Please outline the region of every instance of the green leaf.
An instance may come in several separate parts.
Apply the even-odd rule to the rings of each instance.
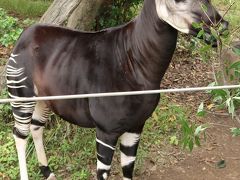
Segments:
[[[233,137],[240,136],[240,128],[231,128],[231,132],[233,135]]]
[[[176,136],[171,136],[170,139],[170,144],[174,145],[178,145],[179,141],[178,143],[178,140]]]
[[[207,113],[206,112],[204,109],[204,103],[202,102],[199,106],[197,111],[197,115],[202,117],[203,116]]]
[[[193,22],[192,25],[195,29],[200,29],[202,27],[201,23]]]
[[[201,125],[197,127],[194,133],[195,136],[199,136],[201,132],[205,131],[208,127],[205,125],[206,126]]]
[[[197,146],[201,146],[200,139],[197,135],[195,138],[195,143]]]
[[[215,82],[210,83],[207,87],[213,87],[217,85],[217,83]],[[213,90],[209,90],[205,92],[210,93],[213,92],[211,91]]]
[[[228,98],[226,102],[226,106],[228,107],[228,112],[233,115],[234,115],[235,110],[235,106],[233,100],[233,98]]]
[[[238,100],[240,100],[240,97],[233,97],[233,99]]]
[[[216,86],[216,82],[213,82],[211,83],[206,87],[212,87]]]
[[[201,32],[200,30],[197,36],[199,38],[203,37],[204,33],[204,30],[202,28]]]
[[[193,149],[194,144],[192,140],[190,140],[188,144],[189,150],[192,151]]]
[[[211,45],[206,45],[199,49],[200,52],[203,53],[207,52],[211,49]]]
[[[216,97],[219,96],[222,98],[226,97],[228,94],[226,90],[219,89],[217,90],[213,90],[212,89],[211,94]]]
[[[216,30],[212,27],[210,27],[211,33],[211,37],[212,35],[215,39],[219,39],[219,35],[218,35]]]
[[[233,50],[236,55],[240,56],[240,49],[239,48],[235,48],[234,46]]]
[[[221,160],[217,163],[217,167],[220,168],[225,168],[226,167],[226,163],[225,160]]]
[[[238,62],[235,62],[232,64],[231,65],[229,68],[230,69],[235,69],[240,68],[240,61],[236,61]]]

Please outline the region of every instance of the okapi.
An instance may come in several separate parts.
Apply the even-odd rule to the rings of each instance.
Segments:
[[[14,49],[7,65],[7,84],[10,98],[78,94],[159,89],[160,82],[172,58],[176,45],[178,31],[196,36],[200,30],[193,27],[192,22],[204,22],[206,32],[210,32],[208,26],[220,22],[226,30],[227,24],[208,0],[145,0],[142,11],[135,19],[124,25],[95,32],[85,32],[54,26],[42,24],[33,25],[23,32]],[[160,95],[142,95],[115,97],[77,99],[73,100],[61,100],[22,102],[11,103],[15,123],[13,131],[20,165],[20,175],[22,180],[28,180],[25,152],[28,134],[32,134],[41,171],[46,179],[55,179],[55,175],[50,170],[43,146],[43,128],[49,114],[50,110],[69,122],[85,128],[96,128],[97,170],[97,180],[104,180],[108,178],[110,171],[111,163],[117,141],[120,137],[121,163],[124,179],[129,180],[133,178],[133,170],[141,133],[146,120],[150,117],[159,102]]]

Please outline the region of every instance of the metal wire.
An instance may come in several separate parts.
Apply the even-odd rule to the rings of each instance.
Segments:
[[[123,96],[140,95],[155,94],[164,93],[168,93],[187,92],[206,91],[224,89],[235,89],[240,88],[240,85],[229,85],[227,86],[221,86],[201,87],[184,88],[168,89],[150,90],[140,91],[136,91],[116,92],[98,93],[86,94],[66,95],[52,96],[32,97],[22,97],[11,99],[0,99],[0,104],[4,103],[17,102],[21,102],[38,101],[57,100],[77,99],[89,98],[108,97]]]

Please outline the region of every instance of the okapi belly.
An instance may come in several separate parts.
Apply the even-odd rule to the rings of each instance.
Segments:
[[[49,107],[54,113],[58,115],[65,120],[71,123],[82,127],[89,128],[94,128],[95,126],[94,122],[89,112],[89,109],[87,103],[87,99],[82,99],[78,100],[62,100],[48,101],[47,103]]]

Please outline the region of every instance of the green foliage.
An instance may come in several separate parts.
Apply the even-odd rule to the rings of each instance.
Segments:
[[[191,49],[196,49],[194,53],[200,55],[201,59],[207,62],[212,64],[213,73],[215,76],[215,82],[209,85],[212,86],[220,85],[229,83],[227,75],[229,76],[230,82],[235,82],[237,79],[237,83],[240,79],[240,49],[233,47],[233,52],[239,57],[239,61],[235,62],[229,66],[225,65],[228,60],[226,59],[222,59],[222,49],[225,48],[231,47],[231,42],[235,37],[236,32],[239,32],[239,27],[236,26],[234,21],[229,23],[233,23],[236,27],[232,26],[229,31],[223,32],[221,24],[216,24],[211,27],[207,27],[211,29],[211,35],[210,35],[204,31],[202,23],[194,23],[193,26],[198,29],[201,29],[196,38],[201,38],[211,43],[208,45],[204,42],[198,39],[194,38],[192,45],[195,47]],[[225,90],[216,90],[208,91],[211,95],[213,102],[217,108],[226,108],[233,118],[236,114],[236,109],[240,107],[240,89],[227,89]],[[197,114],[201,116],[205,114],[203,103],[201,103],[198,110]],[[215,41],[213,40],[217,41],[218,48],[213,48],[211,44]],[[229,17],[228,15],[234,16],[234,13],[227,12],[227,17]],[[232,7],[233,8],[240,7],[239,4],[234,4],[237,5]],[[218,63],[218,67],[213,67]],[[228,0],[224,0],[225,3]]]
[[[227,108],[228,112],[234,117],[237,109],[240,107],[240,89],[219,89],[217,90],[212,90],[207,92],[212,96],[212,101],[217,109],[220,109]],[[235,62],[237,63],[232,64],[229,69],[234,69],[234,71],[235,77],[233,76],[232,78],[239,77],[240,73],[239,72],[240,67],[239,66],[239,62]],[[205,111],[204,107],[201,106],[203,103],[200,105],[199,109],[200,108],[199,110],[201,113],[200,109],[201,109],[203,113]],[[215,81],[208,86],[214,86],[218,85]]]
[[[229,66],[226,68],[226,72],[229,77],[230,75],[230,81],[234,81],[233,82],[236,80],[240,81],[240,55],[238,55],[239,57],[239,61],[237,61],[233,63]]]
[[[240,89],[230,89],[232,90],[224,89],[218,90],[212,90],[208,92],[210,93],[212,98],[212,102],[213,102],[217,109],[222,109],[226,107],[228,111],[228,113],[232,115],[234,118],[236,110],[240,107]],[[212,83],[211,86],[216,85],[216,83]]]
[[[0,119],[7,123],[8,122],[12,121],[13,119],[13,117],[10,104],[0,104]],[[7,89],[3,89],[0,95],[0,98],[3,99],[8,98],[8,94]]]
[[[173,145],[177,145],[181,142],[181,138],[182,136],[180,131],[181,127],[179,126],[179,122],[184,119],[186,122],[187,120],[187,110],[184,108],[180,106],[173,104],[172,104],[164,97],[162,97],[160,106],[158,106],[152,115],[152,117],[146,122],[141,138],[140,145],[138,150],[138,154],[136,164],[136,170],[138,171],[142,166],[151,151],[151,149],[161,149],[162,144],[169,143]],[[158,157],[155,158],[156,162]]]
[[[127,22],[131,20],[132,18],[136,16],[142,4],[143,0],[115,0],[110,3],[107,4],[105,8],[102,9],[98,16],[95,28],[96,30],[99,29],[116,26]]]
[[[199,116],[203,116],[207,113],[206,112],[204,108],[204,103],[202,102],[199,106],[197,111],[197,115]]]
[[[25,19],[20,25],[19,20],[19,19],[7,15],[6,11],[4,9],[0,8],[0,44],[6,47],[13,45],[16,42],[23,30],[23,27],[28,26],[34,23],[34,21],[29,19]]]
[[[203,125],[198,127],[195,123],[188,121],[187,111],[185,108],[169,103],[167,99],[163,98],[162,99],[163,104],[158,107],[153,114],[151,119],[146,123],[143,133],[142,137],[144,145],[140,146],[140,149],[144,147],[149,148],[154,144],[154,146],[159,146],[162,142],[161,138],[164,137],[166,140],[166,136],[169,136],[169,143],[173,145],[181,145],[185,148],[189,148],[189,150],[192,150],[194,145],[200,146],[200,135],[206,130],[207,126]]]
[[[240,128],[231,128],[231,131],[234,137],[236,136],[240,136]]]
[[[220,160],[216,165],[217,168],[221,169],[226,167],[226,164],[225,160]]]
[[[170,144],[178,146],[177,145],[179,144],[179,140],[178,140],[177,136],[174,135],[170,137]]]
[[[8,46],[12,44],[17,40],[19,36],[22,32],[22,28],[19,27],[18,23],[18,19],[16,18],[11,17],[7,15],[5,11],[1,8],[0,9],[0,43],[4,46]]]
[[[15,165],[18,164],[17,155],[15,151],[15,144],[12,136],[12,132],[9,124],[6,124],[1,121],[0,122],[0,155],[1,153],[0,160],[0,179],[4,179],[4,177],[7,178],[16,179],[17,176],[19,171],[18,166]]]
[[[182,144],[184,148],[188,147],[190,151],[192,151],[195,143],[198,146],[200,146],[200,135],[203,131],[205,137],[205,131],[207,128],[207,126],[205,125],[197,126],[194,124],[189,124],[185,119],[181,119],[180,124],[181,122],[182,134]]]

